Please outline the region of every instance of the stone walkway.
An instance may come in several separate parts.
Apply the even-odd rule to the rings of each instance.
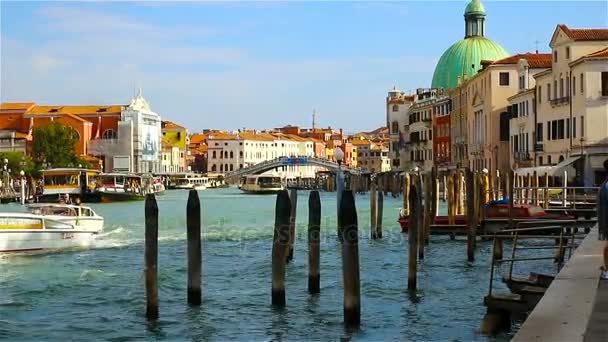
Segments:
[[[600,280],[592,313],[585,333],[584,340],[585,342],[600,341],[604,341],[608,340],[608,280]]]

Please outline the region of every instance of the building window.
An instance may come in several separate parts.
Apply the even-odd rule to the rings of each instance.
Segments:
[[[558,122],[557,120],[553,120],[551,123],[552,126],[551,131],[552,129],[551,135],[552,133],[552,140],[557,140],[558,138]]]
[[[242,158],[243,158],[243,151],[239,151],[239,157]]]
[[[570,120],[568,117],[566,120],[566,130],[565,128],[566,134],[566,138],[570,138],[570,131],[571,133],[570,128]]]
[[[584,75],[582,72],[580,75],[580,86],[581,94],[585,93],[584,92]]]
[[[542,101],[542,86],[539,86],[538,89],[538,103],[540,104]]]
[[[548,141],[551,140],[551,121],[548,121],[547,124],[547,139]]]
[[[500,72],[499,75],[499,85],[504,86],[508,86],[509,84],[509,72]]]
[[[216,151],[212,151],[212,159],[216,159]]]
[[[223,164],[220,164],[220,172],[223,172],[224,171],[223,166]]]
[[[233,151],[230,151],[230,158],[233,159],[234,157]]]
[[[536,136],[537,137],[536,141],[538,142],[542,142],[543,140],[543,123],[537,123],[537,127]]]
[[[542,165],[543,163],[543,157],[541,156],[539,156],[538,161],[539,165]]]
[[[572,78],[572,96],[575,96],[576,92],[576,78],[574,75]]]
[[[243,164],[239,164],[239,169],[242,169],[243,168]]]
[[[581,138],[584,138],[585,136],[585,127],[584,116],[581,116],[580,122],[581,130]]]
[[[608,72],[604,71],[602,72],[601,73],[601,92],[602,96],[608,96]]]
[[[102,139],[117,139],[117,133],[115,130],[111,129],[107,129],[103,132],[102,137]]]
[[[576,138],[576,117],[573,117],[572,120],[572,137],[575,138]]]
[[[399,110],[399,106],[397,105],[393,105],[392,110],[393,112],[397,112]]]
[[[551,85],[549,82],[547,85],[547,100],[549,100],[550,102],[551,98]]]
[[[557,120],[557,138],[560,139],[564,139],[564,121],[562,118],[561,120]]]
[[[556,99],[557,99],[557,80],[554,80],[553,85],[554,89],[553,90],[553,98]]]
[[[560,78],[559,88],[560,92],[560,98],[563,98],[564,96],[564,87],[563,78]]]
[[[234,169],[233,164],[230,164],[230,171],[233,171]]]
[[[211,168],[211,171],[215,172],[216,170],[217,172],[217,168],[215,164],[213,164]]]
[[[398,134],[399,132],[399,128],[398,123],[397,121],[393,121],[391,125],[392,133],[393,134]]]
[[[550,154],[547,159],[548,165],[552,165],[552,158]]]
[[[557,50],[554,50],[553,56],[554,58],[554,63],[557,63],[558,59],[558,55]]]
[[[570,46],[566,47],[566,59],[569,59],[570,57],[570,47],[568,47]]]

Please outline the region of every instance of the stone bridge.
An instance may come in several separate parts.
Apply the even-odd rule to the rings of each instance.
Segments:
[[[229,172],[224,175],[226,181],[232,183],[237,182],[242,177],[248,175],[259,174],[283,166],[307,166],[312,165],[321,167],[331,171],[337,170],[339,167],[338,163],[329,160],[307,156],[303,156],[299,157],[281,157],[246,167],[235,171]],[[343,166],[341,169],[352,174],[359,174],[361,170],[345,167]]]

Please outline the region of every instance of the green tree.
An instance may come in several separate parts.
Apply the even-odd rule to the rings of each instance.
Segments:
[[[55,121],[52,121],[43,125],[34,128],[32,135],[33,139],[32,156],[35,162],[39,165],[45,164],[50,167],[75,167],[81,164],[85,165],[82,160],[78,156],[75,151],[75,146],[78,141],[78,136],[72,128]]]
[[[28,156],[20,152],[0,152],[0,166],[3,170],[5,162],[3,161],[7,160],[7,170],[11,170],[11,176],[16,177],[20,176],[20,171],[24,171],[26,175],[35,177],[39,176],[40,172],[38,165]]]

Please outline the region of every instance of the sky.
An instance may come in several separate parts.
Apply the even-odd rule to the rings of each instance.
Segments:
[[[440,56],[451,44],[464,37],[463,11],[468,1],[319,2],[306,1],[290,2],[150,2],[58,2],[0,1],[0,98],[2,102],[33,102],[52,105],[89,104],[127,104],[139,87],[155,112],[196,132],[206,128],[235,130],[241,128],[261,129],[291,125],[311,126],[313,108],[317,113],[317,126],[343,127],[346,132],[370,130],[385,124],[385,94],[394,86],[406,92],[430,86],[434,68]],[[499,42],[512,54],[538,50],[548,51],[550,38],[557,24],[566,24],[571,27],[608,27],[608,6],[606,1],[485,1],[487,37]]]

